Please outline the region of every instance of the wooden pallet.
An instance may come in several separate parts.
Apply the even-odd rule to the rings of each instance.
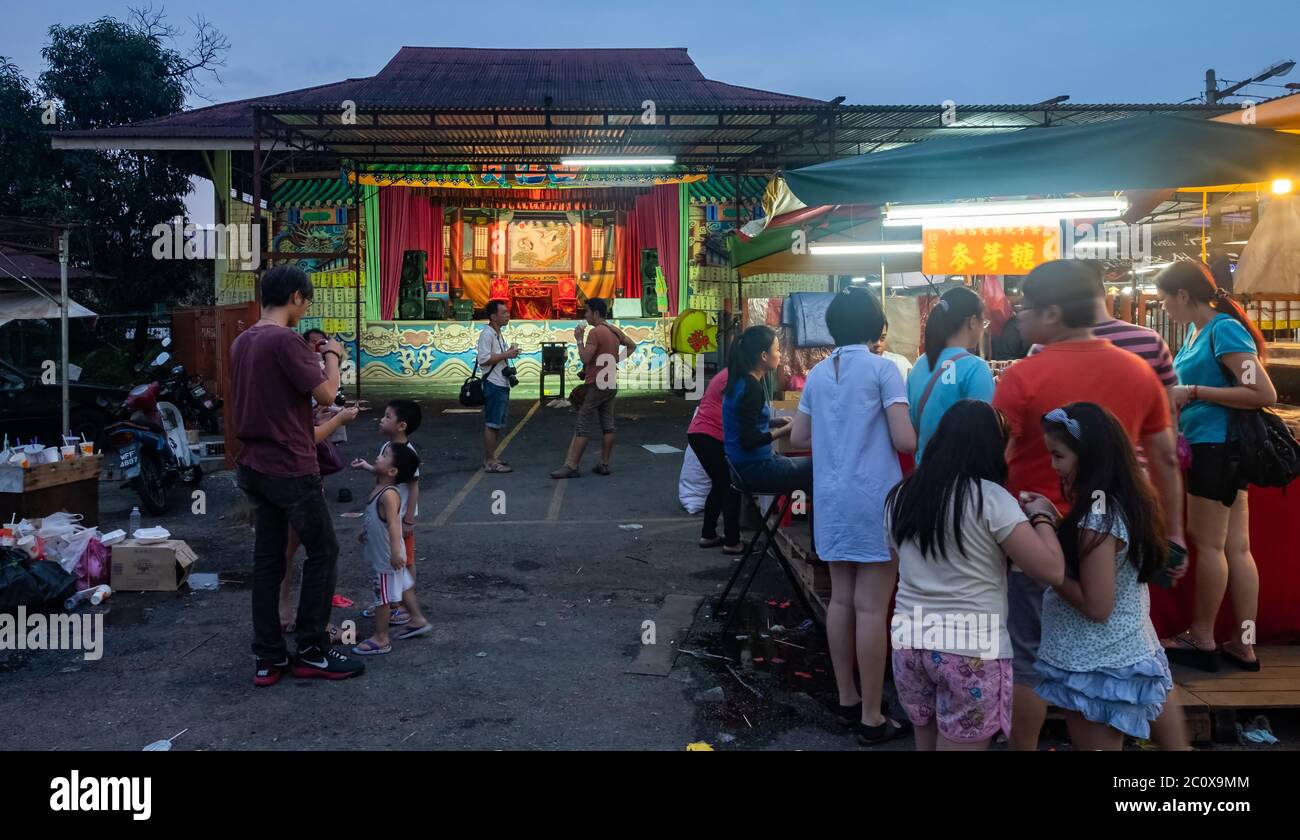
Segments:
[[[1234,741],[1236,717],[1239,712],[1300,708],[1300,646],[1265,646],[1255,648],[1262,667],[1259,672],[1246,672],[1225,663],[1220,672],[1210,673],[1177,665],[1172,666],[1180,700],[1195,740]]]
[[[817,558],[813,550],[810,526],[807,521],[794,521],[790,525],[777,530],[777,543],[789,559],[803,590],[819,621],[824,623],[827,608],[830,602],[831,590],[830,574],[826,563]]]

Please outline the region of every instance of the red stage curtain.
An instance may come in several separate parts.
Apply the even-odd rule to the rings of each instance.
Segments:
[[[624,297],[638,297],[642,294],[640,271],[640,250],[654,247],[658,252],[659,265],[665,277],[670,314],[678,313],[678,295],[680,236],[680,206],[676,185],[656,185],[648,194],[638,199],[634,208],[627,213],[626,236],[619,258],[624,271],[623,280]]]
[[[553,189],[526,190],[522,189],[503,189],[415,188],[434,201],[446,206],[459,206],[471,208],[531,210],[536,211],[616,210],[629,209],[638,197],[646,195],[650,191],[642,187],[617,187],[611,188]]]
[[[407,250],[424,250],[430,255],[430,270],[435,252],[441,259],[440,207],[436,217],[432,203],[417,190],[404,187],[380,187],[381,266],[381,318],[391,321],[396,309],[403,256]],[[438,235],[435,247],[435,230]]]

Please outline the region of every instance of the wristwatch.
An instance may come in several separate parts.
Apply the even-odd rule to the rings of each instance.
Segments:
[[[336,351],[327,349],[321,353],[322,357],[326,355],[334,355],[340,364],[342,363],[342,356]]]

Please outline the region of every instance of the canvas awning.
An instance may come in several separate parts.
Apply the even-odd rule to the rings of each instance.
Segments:
[[[12,320],[57,319],[61,316],[59,301],[34,292],[0,292],[0,327]],[[69,299],[68,317],[97,317],[97,313]]]
[[[1108,192],[1167,188],[1185,184],[1223,184],[1257,182],[1282,177],[1300,178],[1300,136],[1261,128],[1172,115],[1150,115],[1092,125],[1035,129],[994,135],[935,140],[904,148],[828,162],[786,172],[783,179],[791,192],[806,205],[881,204],[888,202],[934,202],[994,197]]]

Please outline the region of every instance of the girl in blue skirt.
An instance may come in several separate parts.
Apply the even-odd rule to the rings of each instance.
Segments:
[[[1144,739],[1150,736],[1150,724],[1160,713],[1173,684],[1167,659],[1150,619],[1148,579],[1165,564],[1167,548],[1156,498],[1122,426],[1107,410],[1093,403],[1074,403],[1047,413],[1042,420],[1047,446],[1071,508],[1057,526],[1067,569],[1065,581],[1047,590],[1043,601],[1042,636],[1036,667],[1043,679],[1035,690],[1050,703],[1064,710],[1073,746],[1080,750],[1120,750],[1125,734]]]

